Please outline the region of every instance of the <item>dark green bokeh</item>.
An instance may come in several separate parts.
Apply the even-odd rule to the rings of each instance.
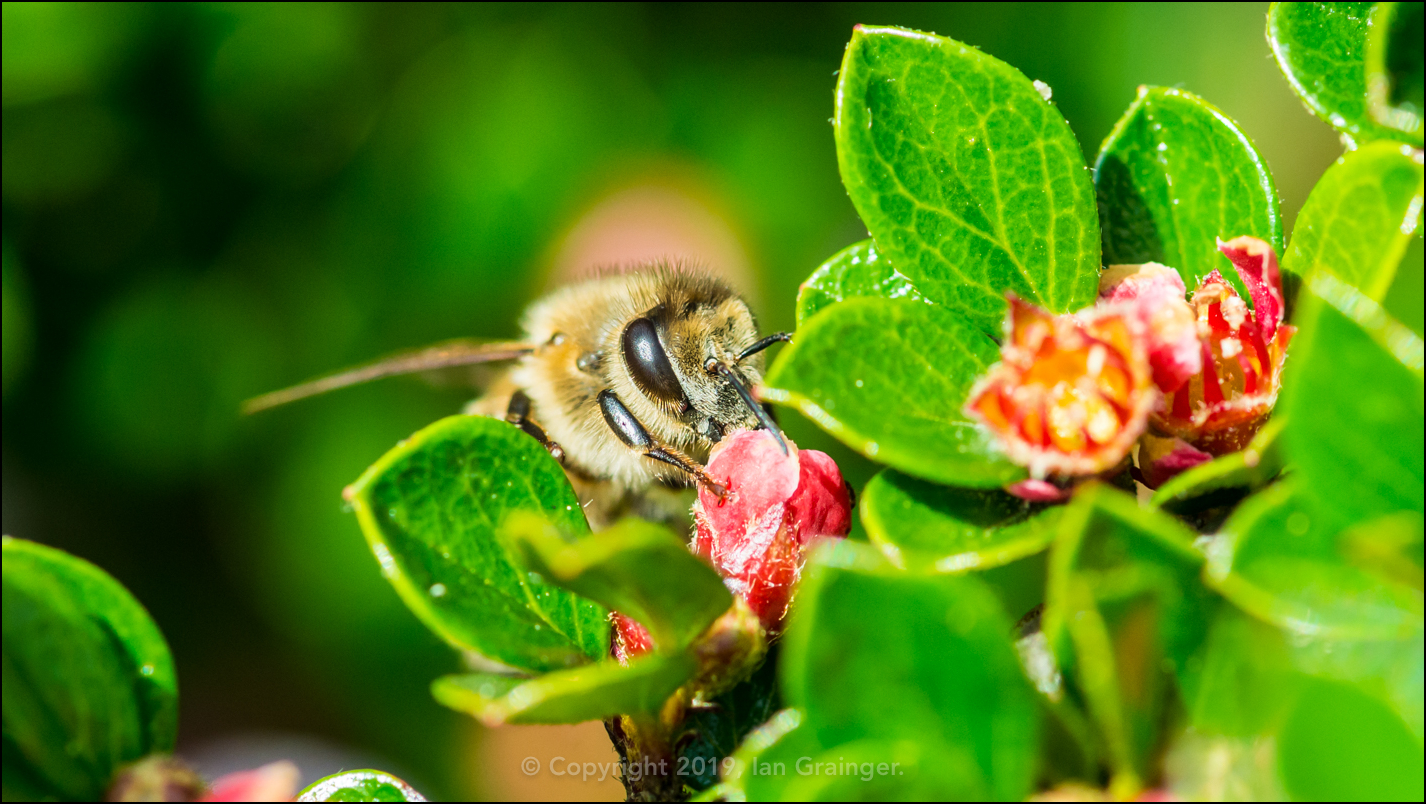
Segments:
[[[1263,5],[1110,6],[1032,5],[665,7],[323,5],[239,6],[8,4],[3,5],[4,531],[68,549],[110,571],[147,606],[171,643],[183,689],[179,748],[245,729],[311,733],[376,754],[433,798],[473,795],[457,736],[462,720],[430,700],[429,679],[457,668],[456,658],[403,607],[379,573],[338,493],[396,441],[457,408],[470,392],[396,380],[243,421],[235,413],[241,398],[391,350],[456,336],[511,336],[521,307],[543,287],[554,244],[582,210],[632,177],[688,176],[731,220],[755,266],[765,327],[792,328],[797,283],[836,250],[866,237],[838,180],[830,120],[835,72],[854,23],[906,25],[970,42],[1047,84],[1090,157],[1142,83],[1187,88],[1231,115],[1264,153],[1282,193],[1286,231],[1308,190],[1341,149],[1331,130],[1304,111],[1267,55]],[[1415,247],[1385,304],[1420,321],[1421,251]],[[787,413],[789,433],[804,446],[829,447],[816,428]],[[857,487],[871,476],[871,466],[834,452]]]

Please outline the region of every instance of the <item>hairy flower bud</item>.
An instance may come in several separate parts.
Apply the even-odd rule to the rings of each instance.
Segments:
[[[1053,315],[1010,294],[1002,358],[972,390],[965,412],[991,429],[1011,459],[1027,467],[1035,478],[1091,475],[1109,470],[1123,461],[1142,432],[1158,396],[1154,388],[1138,314],[1132,306],[1116,304],[1087,309],[1072,315]]]
[[[613,627],[613,638],[611,642],[611,652],[614,658],[624,665],[628,665],[631,659],[653,650],[652,637],[644,626],[635,620],[617,612],[611,612],[610,617]]]
[[[728,489],[722,500],[703,487],[694,508],[696,529],[692,550],[709,561],[721,572],[730,591],[743,599],[770,633],[779,631],[800,575],[807,545],[819,538],[845,536],[850,529],[851,495],[834,461],[822,452],[798,449],[789,441],[789,455],[784,455],[776,440],[765,430],[735,432],[714,446],[706,472]]]

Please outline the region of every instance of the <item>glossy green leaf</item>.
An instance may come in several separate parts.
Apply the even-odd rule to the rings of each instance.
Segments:
[[[1426,104],[1423,99],[1423,4],[1419,2],[1380,2],[1372,12],[1366,59],[1369,109],[1375,120],[1420,141]]]
[[[1267,34],[1272,51],[1291,86],[1312,112],[1357,143],[1378,139],[1399,139],[1405,135],[1376,121],[1369,111],[1367,101],[1367,42],[1371,2],[1280,2],[1272,4],[1268,13]],[[1420,129],[1411,137],[1416,144],[1422,143]]]
[[[797,341],[781,353],[765,379],[763,399],[795,407],[834,436],[866,456],[913,475],[938,482],[975,487],[997,487],[1026,477],[1025,471],[1008,460],[982,428],[968,420],[962,410],[973,382],[999,359],[996,344],[947,308],[905,299],[862,298],[847,300],[821,312],[799,330]]]
[[[1283,227],[1277,192],[1265,161],[1235,123],[1202,99],[1181,89],[1140,87],[1139,94],[1105,140],[1096,163],[1095,182],[1103,230],[1105,265],[1156,262],[1177,268],[1190,292],[1215,268],[1236,285],[1243,299],[1250,296],[1217,248],[1217,241],[1248,234],[1267,242],[1280,254],[1283,246]]]
[[[152,753],[172,751],[177,728],[177,695],[174,665],[164,638],[141,605],[118,582],[94,565],[55,549],[27,541],[3,537],[3,678],[4,784],[7,796],[13,792],[65,799],[98,800],[118,766]]]
[[[643,623],[659,648],[676,652],[686,646],[732,605],[732,598],[717,572],[689,551],[686,543],[661,525],[638,519],[626,519],[599,534],[569,541],[538,515],[526,514],[509,518],[503,530],[514,542],[529,568],[553,583]]]
[[[894,566],[910,569],[928,569],[951,573],[999,567],[1046,549],[1052,540],[1061,508],[1035,506],[999,490],[966,489],[928,483],[893,470],[883,470],[866,485],[859,500],[860,514],[871,542],[879,547]]]
[[[1385,141],[1371,143],[1343,155],[1321,178],[1309,196],[1297,218],[1291,243],[1283,259],[1283,268],[1304,277],[1319,269],[1328,270],[1375,301],[1382,301],[1391,285],[1398,267],[1420,223],[1423,200],[1423,170],[1421,152],[1403,144]]]
[[[1098,224],[1092,189],[1079,145],[1058,109],[1018,70],[969,46],[941,37],[902,29],[857,26],[846,50],[836,90],[834,123],[839,165],[844,185],[878,247],[927,299],[944,305],[987,334],[1000,335],[1007,290],[1059,313],[1075,310],[1094,302],[1100,265]]]
[[[1204,579],[1242,610],[1289,631],[1306,636],[1321,635],[1336,639],[1407,639],[1421,632],[1422,604],[1420,592],[1348,561],[1341,551],[1335,522],[1299,495],[1302,477],[1293,477],[1249,498],[1236,509],[1211,547]]]
[[[1062,517],[1051,555],[1042,628],[1072,687],[1083,698],[1104,739],[1106,752],[1118,784],[1132,787],[1147,777],[1151,749],[1157,744],[1163,713],[1176,673],[1181,673],[1202,641],[1211,604],[1198,579],[1202,557],[1193,547],[1194,534],[1173,518],[1152,509],[1142,508],[1129,494],[1098,484],[1081,488]]]
[[[1319,680],[1304,690],[1278,739],[1278,763],[1286,790],[1295,800],[1338,801],[1420,801],[1423,796],[1423,747],[1403,723],[1385,704],[1349,685]]]
[[[1205,499],[1216,499],[1216,493],[1242,489],[1257,489],[1278,476],[1284,467],[1279,437],[1286,423],[1286,418],[1279,416],[1270,420],[1243,450],[1227,454],[1190,469],[1172,478],[1157,489],[1150,501],[1152,505],[1176,512],[1202,507]]]
[[[907,278],[896,270],[885,257],[878,253],[874,241],[866,240],[843,249],[819,266],[800,286],[797,301],[797,323],[799,328],[818,311],[837,302],[856,297],[903,298],[920,299],[921,295]]]
[[[296,798],[297,802],[418,802],[428,800],[400,778],[381,771],[364,769],[341,772],[322,778],[302,790]]]
[[[1323,511],[1340,517],[1339,528],[1370,517],[1399,510],[1422,511],[1423,503],[1423,395],[1421,339],[1388,317],[1378,305],[1327,274],[1314,274],[1299,295],[1297,319],[1301,330],[1291,346],[1278,410],[1290,421],[1283,435],[1283,447],[1303,482],[1303,491],[1318,500]]]
[[[958,795],[975,788],[996,799],[1017,800],[1028,794],[1034,773],[1039,711],[1011,643],[1011,625],[990,590],[974,576],[920,575],[894,571],[862,545],[845,544],[813,554],[785,636],[782,660],[783,691],[788,703],[802,709],[816,742],[830,750],[860,740],[939,742],[948,747],[940,758],[949,763],[957,756],[970,757],[965,777],[941,795]]]
[[[432,683],[432,692],[437,701],[450,708],[473,715],[490,727],[504,723],[543,724],[577,723],[617,715],[655,712],[668,697],[693,676],[696,666],[694,658],[686,653],[669,654],[651,653],[638,658],[626,666],[610,660],[545,674],[531,679],[484,673],[443,676]]]
[[[385,574],[410,609],[433,631],[453,645],[518,669],[542,672],[608,656],[609,628],[605,608],[562,589],[531,578],[497,537],[498,526],[513,512],[528,511],[544,517],[563,533],[577,535],[589,533],[581,508],[562,469],[536,441],[505,422],[481,416],[453,416],[425,428],[383,456],[347,492],[363,532]]]

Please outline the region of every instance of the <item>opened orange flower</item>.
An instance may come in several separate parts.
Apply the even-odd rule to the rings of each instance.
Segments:
[[[973,389],[965,410],[995,434],[1011,459],[1028,467],[1035,478],[1080,476],[1104,472],[1120,464],[1145,429],[1147,420],[1158,398],[1147,355],[1141,320],[1127,304],[1102,306],[1071,315],[1053,315],[1010,294],[1002,358]]]

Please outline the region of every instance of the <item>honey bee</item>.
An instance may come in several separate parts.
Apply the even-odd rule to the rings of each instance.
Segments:
[[[598,529],[629,513],[667,522],[688,516],[687,488],[700,483],[721,497],[726,490],[703,470],[712,446],[732,429],[768,428],[786,453],[788,445],[771,416],[749,391],[761,381],[764,349],[791,338],[784,332],[760,338],[750,306],[721,279],[696,268],[659,263],[628,273],[606,276],[565,287],[533,303],[524,314],[522,341],[485,344],[455,341],[400,355],[249,400],[243,410],[250,413],[347,386],[394,375],[498,361],[514,361],[465,412],[505,419],[542,443],[562,465],[580,499],[592,527]]]

